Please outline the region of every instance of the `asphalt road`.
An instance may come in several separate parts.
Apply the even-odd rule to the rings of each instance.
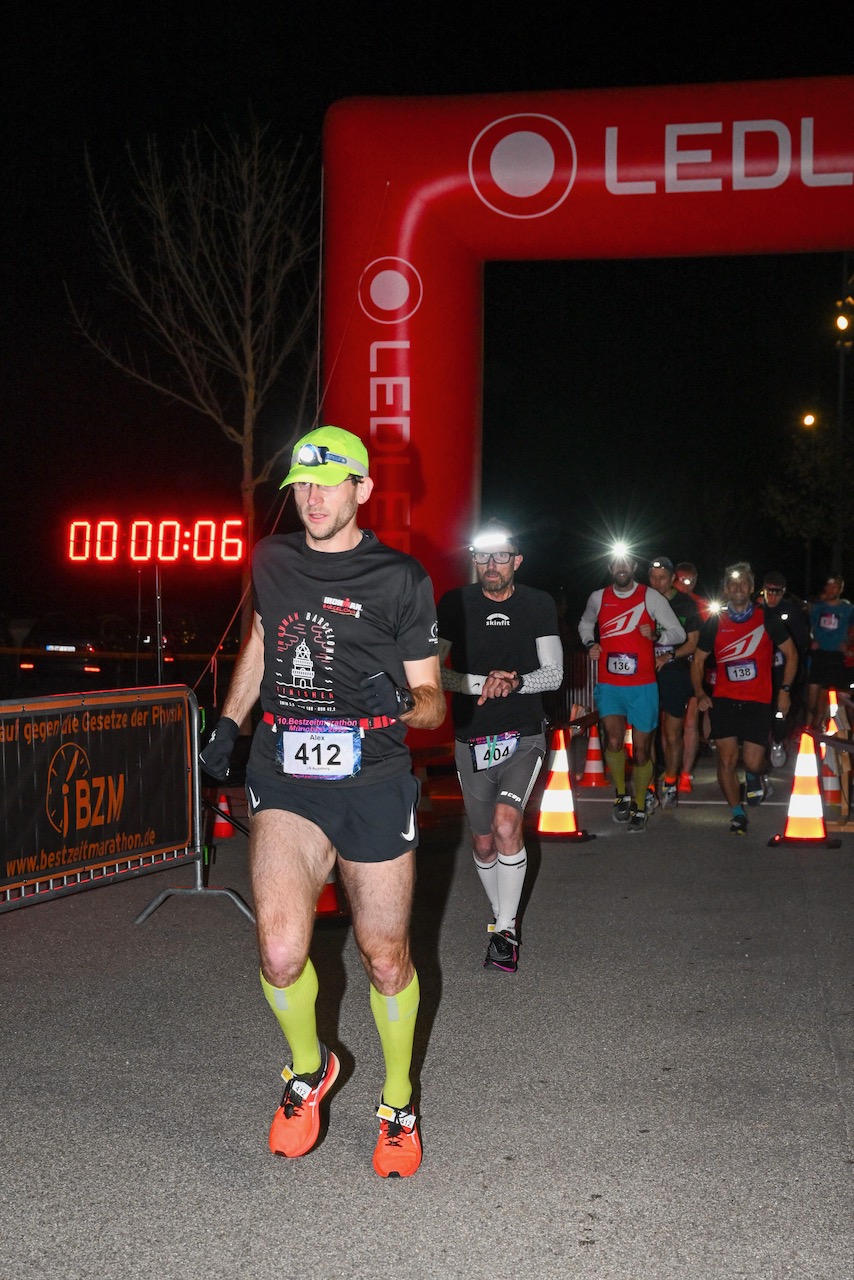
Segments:
[[[382,1059],[350,927],[322,920],[314,937],[321,1034],[341,1053],[342,1069],[320,1146],[303,1159],[289,1163],[269,1156],[265,1134],[280,1094],[285,1045],[260,993],[253,928],[227,896],[172,895],[140,925],[134,919],[164,888],[193,883],[187,866],[0,915],[4,1025],[1,1235],[4,1274],[15,1280],[34,1277],[300,1278],[521,1280],[581,1277],[599,1280],[850,1280],[854,1272],[854,1004],[851,926],[854,832],[841,835],[841,849],[767,844],[784,825],[792,770],[775,777],[776,795],[754,812],[747,838],[730,836],[709,760],[704,760],[693,792],[673,814],[654,814],[644,835],[630,835],[610,820],[610,791],[576,791],[579,824],[597,838],[582,844],[528,838],[530,869],[519,971],[514,977],[483,971],[487,918],[451,776],[433,777],[421,846],[413,938],[422,991],[415,1064],[425,1155],[413,1179],[384,1183],[370,1169]],[[220,840],[210,881],[249,898],[244,836]]]

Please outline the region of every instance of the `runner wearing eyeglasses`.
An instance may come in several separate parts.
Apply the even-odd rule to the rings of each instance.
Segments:
[[[514,581],[523,559],[516,536],[496,521],[491,521],[476,538],[470,550],[478,582],[446,592],[438,606],[440,660],[450,659],[441,672],[444,689],[452,693],[451,709],[455,738],[455,762],[471,831],[475,866],[494,916],[484,967],[512,974],[517,969],[519,941],[517,917],[528,863],[523,831],[523,814],[546,753],[542,693],[560,687],[563,673],[563,654],[555,602],[548,593]]]

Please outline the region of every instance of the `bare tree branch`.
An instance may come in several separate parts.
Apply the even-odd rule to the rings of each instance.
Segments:
[[[97,255],[110,286],[129,309],[136,333],[117,343],[91,315],[68,295],[74,321],[86,340],[121,372],[211,419],[242,451],[242,498],[250,544],[254,539],[256,487],[272,477],[299,432],[309,427],[317,357],[315,331],[318,285],[312,274],[318,241],[318,202],[310,181],[310,161],[297,146],[288,156],[270,137],[268,128],[251,119],[246,137],[230,127],[221,141],[208,131],[196,131],[187,138],[174,165],[166,166],[156,139],[150,137],[140,160],[128,150],[129,182],[120,200],[109,184],[98,185],[87,154],[85,158]],[[257,431],[259,416],[288,364],[297,366],[300,375],[291,435],[263,458]]]

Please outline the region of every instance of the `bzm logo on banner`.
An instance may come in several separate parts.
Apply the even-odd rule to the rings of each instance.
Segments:
[[[49,821],[55,830],[65,838],[70,832],[103,826],[116,821],[121,815],[124,802],[126,777],[124,773],[112,775],[92,775],[90,762],[85,750],[77,744],[65,744],[56,751],[49,766],[46,800],[46,810]]]

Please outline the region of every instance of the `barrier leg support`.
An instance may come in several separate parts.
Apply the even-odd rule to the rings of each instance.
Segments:
[[[224,888],[205,886],[204,881],[201,856],[195,861],[195,884],[190,887],[172,887],[164,890],[135,918],[134,923],[140,924],[149,918],[168,897],[175,895],[187,895],[224,896],[230,899],[245,916],[251,924],[255,925],[255,917],[249,906],[236,891]]]

